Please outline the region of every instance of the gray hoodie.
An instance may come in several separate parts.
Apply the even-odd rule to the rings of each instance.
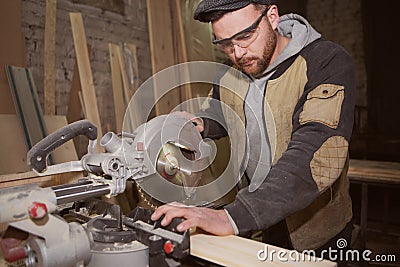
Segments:
[[[251,181],[249,188],[250,193],[255,191],[264,180],[268,173],[272,162],[270,143],[269,143],[267,130],[264,124],[263,113],[263,108],[265,104],[265,99],[264,95],[267,82],[279,65],[287,59],[296,54],[302,49],[310,43],[322,36],[302,17],[296,14],[288,14],[281,17],[278,26],[278,32],[284,36],[290,38],[290,41],[280,55],[268,67],[261,78],[256,79],[252,79],[245,101],[246,127],[246,131],[248,139],[248,144],[249,160],[246,169],[246,173]]]

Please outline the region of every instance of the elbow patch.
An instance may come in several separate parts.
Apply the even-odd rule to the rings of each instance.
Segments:
[[[334,136],[327,139],[323,144],[314,154],[313,158],[310,163],[310,167],[312,176],[317,185],[319,191],[322,192],[331,186],[339,177],[342,171],[346,161],[348,153],[348,143],[346,139],[342,136]]]
[[[338,125],[340,117],[341,112],[341,108],[344,98],[344,86],[332,84],[321,84],[310,92],[307,96],[307,99],[304,104],[303,109],[299,117],[299,121],[302,125],[308,122],[318,122],[323,124],[331,128],[336,129]]]

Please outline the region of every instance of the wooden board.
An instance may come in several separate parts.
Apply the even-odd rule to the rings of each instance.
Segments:
[[[71,85],[68,107],[67,119],[68,123],[71,123],[82,119],[84,111],[79,98],[79,94],[82,90],[80,82],[80,78],[79,74],[78,65],[79,64],[75,63],[73,75]],[[88,55],[90,52],[90,48],[88,45],[87,50],[88,48]]]
[[[56,18],[57,0],[46,0],[46,11],[44,43],[44,114],[49,115],[55,115],[55,110],[56,106],[55,101],[55,84],[56,80],[55,73],[55,49],[56,43],[55,39],[56,29]]]
[[[137,52],[137,46],[131,43],[124,43],[124,48],[125,46],[129,50],[132,57],[132,66],[129,67],[132,68],[132,72],[133,78],[132,76],[133,82],[133,87],[130,88],[130,96],[131,98],[139,87],[139,68]]]
[[[112,86],[113,92],[114,108],[115,112],[116,128],[117,132],[121,132],[124,118],[125,110],[125,103],[123,93],[121,75],[121,71],[118,58],[117,51],[117,45],[115,44],[109,43],[110,64],[111,68]]]
[[[173,15],[174,20],[173,33],[177,43],[178,47],[175,52],[176,52],[177,63],[183,63],[188,62],[188,56],[185,35],[184,27],[182,18],[183,16],[181,5],[181,0],[172,0],[173,7],[172,9],[175,14]],[[181,100],[182,102],[190,99],[194,96],[192,94],[191,83],[180,86]],[[188,68],[183,68],[182,76],[184,80],[189,80],[189,72]],[[188,112],[194,113],[192,102],[188,102],[187,109]]]
[[[120,46],[118,45],[117,44],[114,48],[118,61],[120,71],[121,79],[122,77],[123,99],[126,106],[128,105],[131,97],[129,87],[130,87],[129,84],[128,77],[126,71],[126,67],[124,59],[122,50]]]
[[[82,17],[80,13],[70,13],[70,18],[74,42],[75,50],[77,61],[79,73],[80,82],[82,90],[82,94],[85,108],[86,117],[93,123],[97,126],[99,141],[102,136],[101,124],[100,119],[97,102],[94,85],[93,84],[93,78],[89,58],[85,33]]]
[[[27,172],[1,175],[0,176],[0,188],[4,188],[9,187],[21,185],[33,183],[38,184],[42,187],[54,186],[55,185],[77,182],[78,179],[83,177],[83,172],[73,172],[44,176],[39,176],[32,171]]]
[[[369,182],[374,183],[400,183],[400,163],[396,162],[373,161],[369,160],[361,160],[351,159],[348,172],[348,175],[351,181]]]
[[[23,67],[25,66],[25,39],[21,30],[22,21],[21,16],[21,0],[0,0],[0,34],[1,38],[0,47],[0,114],[17,114],[13,104],[12,96],[6,73],[5,66],[8,65]]]
[[[180,16],[182,19],[183,28],[188,61],[216,61],[212,41],[212,31],[211,26],[207,23],[200,23],[192,18],[199,2],[200,1],[192,1],[180,0],[181,8],[181,12]],[[191,85],[191,95],[198,100],[189,107],[195,110],[199,110],[202,101],[198,97],[207,97],[207,96],[212,86],[208,83],[196,83]],[[224,52],[220,52],[219,60],[227,56],[222,53]]]
[[[172,34],[171,11],[169,1],[147,0],[147,7],[149,31],[149,35],[151,54],[152,70],[153,74],[158,72],[177,63],[175,60],[175,51],[173,43]],[[162,102],[157,103],[155,110],[157,115],[166,114],[170,112],[174,107],[180,103],[180,95],[178,90],[174,90],[173,92],[164,98]],[[161,96],[161,89],[163,85],[162,83],[154,83],[154,96],[156,100]]]
[[[131,102],[134,91],[135,93],[135,88],[131,88],[131,84],[128,77],[127,71],[127,67],[125,63],[125,59],[128,63],[128,64],[132,63],[131,68],[136,68],[135,62],[137,62],[136,51],[136,46],[129,44],[123,44],[127,52],[120,47],[119,45],[113,44],[110,51],[111,59],[115,62],[111,62],[112,70],[113,87],[114,97],[114,101],[117,124],[117,131],[121,133],[123,126],[125,122],[125,131],[128,129],[134,129],[135,122],[142,121],[140,111],[135,110],[131,108],[127,108]],[[125,118],[128,111],[129,117],[134,119],[134,123]],[[132,75],[135,76],[138,72],[132,69]],[[115,85],[115,91],[114,88],[114,83]],[[134,81],[136,79],[133,77]]]
[[[306,261],[290,261],[291,258],[295,258],[294,254],[295,252],[262,243],[252,240],[236,236],[215,236],[203,234],[196,234],[191,236],[191,255],[195,256],[208,261],[224,266],[235,266],[239,267],[258,266],[269,266],[273,267],[286,266],[331,267],[337,266],[336,263],[325,260],[321,261],[316,259],[309,260],[306,256]],[[280,250],[286,252],[288,261],[280,261],[276,253],[272,262],[269,257],[264,261],[260,261],[257,256],[257,255],[260,250],[266,251],[270,254],[273,249],[277,254]],[[259,255],[263,257],[264,253]]]

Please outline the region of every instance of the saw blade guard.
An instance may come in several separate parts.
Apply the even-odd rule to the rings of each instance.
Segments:
[[[204,142],[200,134],[193,123],[185,118],[172,114],[159,116],[140,126],[136,131],[136,135],[135,142],[139,143],[143,145],[144,163],[149,170],[150,175],[146,177],[135,179],[140,187],[148,194],[159,201],[166,203],[173,201],[184,201],[192,198],[195,194],[197,186],[201,180],[201,172],[208,167],[215,157],[214,147]]]

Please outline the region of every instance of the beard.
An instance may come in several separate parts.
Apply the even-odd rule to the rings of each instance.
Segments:
[[[255,57],[257,56],[243,58],[235,63],[238,69],[243,72],[253,77],[257,78],[261,77],[263,73],[269,65],[277,43],[277,38],[269,23],[268,24],[268,37],[265,43],[262,53],[262,57]],[[246,66],[245,63],[250,61],[254,60],[253,64],[249,66]]]

